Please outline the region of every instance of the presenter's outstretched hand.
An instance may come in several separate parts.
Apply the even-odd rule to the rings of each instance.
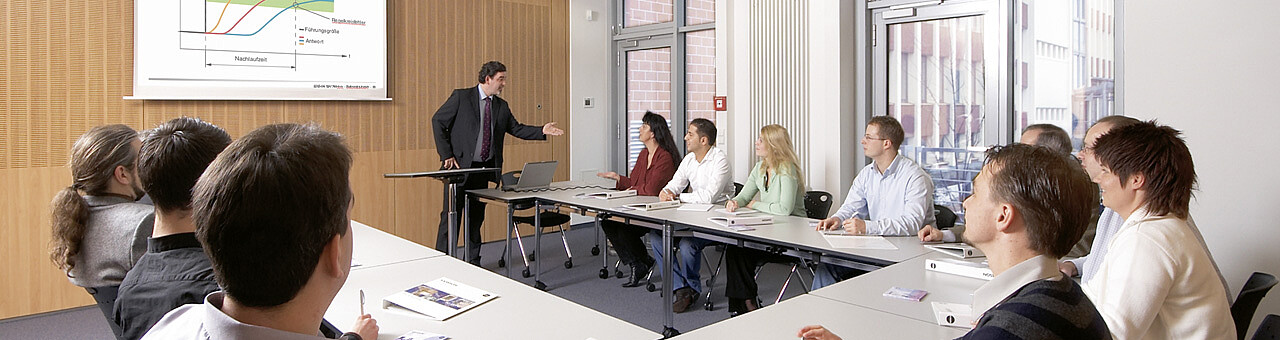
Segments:
[[[442,168],[443,170],[454,169],[459,168],[456,158],[450,157],[452,158],[446,159],[442,162]]]
[[[821,340],[843,340],[840,337],[830,332],[830,331],[819,325],[804,326],[798,333],[797,336],[806,340],[810,339]]]
[[[840,226],[842,221],[837,217],[833,216],[826,219],[820,221],[816,229],[820,231],[825,230],[830,230],[835,229]]]
[[[544,125],[542,129],[543,133],[547,135],[558,136],[565,134],[563,130],[555,127],[556,122],[552,122]]]
[[[360,335],[361,339],[377,339],[379,334],[380,327],[377,325],[377,321],[369,314],[365,314],[358,317],[352,331]]]
[[[938,242],[943,241],[943,234],[940,230],[935,227],[931,225],[925,225],[918,233],[919,239],[923,242]]]

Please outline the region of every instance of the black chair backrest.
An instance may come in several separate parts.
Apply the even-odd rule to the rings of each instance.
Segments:
[[[934,210],[936,227],[939,229],[944,229],[954,227],[957,220],[957,215],[950,209],[944,206],[934,204]]]
[[[1241,290],[1231,308],[1232,317],[1236,325],[1237,333],[1239,339],[1243,339],[1248,329],[1254,314],[1260,302],[1270,289],[1276,285],[1277,281],[1276,277],[1270,274],[1259,272],[1254,272],[1249,278]]]
[[[832,195],[824,191],[807,191],[804,198],[805,209],[809,218],[822,219],[826,219],[832,204]]]
[[[1269,314],[1263,319],[1254,335],[1251,339],[1254,340],[1274,340],[1280,337],[1280,316],[1273,314]],[[1244,333],[1239,333],[1239,337],[1243,337]]]
[[[735,196],[739,194],[742,190],[744,187],[744,185],[740,183],[734,182],[733,184],[735,188],[734,194]]]
[[[501,183],[500,185],[509,187],[516,185],[519,181],[521,170],[516,170],[502,174]],[[534,205],[532,201],[516,201],[510,203],[515,211],[524,210],[532,208]]]

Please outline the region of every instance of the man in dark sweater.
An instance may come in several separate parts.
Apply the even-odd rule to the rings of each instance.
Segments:
[[[156,223],[147,245],[147,251],[125,277],[115,303],[113,321],[122,329],[119,339],[138,339],[170,310],[185,304],[200,303],[206,295],[219,289],[209,260],[195,236],[195,226],[191,217],[191,193],[196,181],[214,159],[232,140],[222,128],[195,118],[181,117],[167,122],[145,133],[139,157],[138,172],[144,188],[156,205]]]
[[[988,150],[984,167],[974,181],[973,194],[964,201],[967,226],[965,240],[986,253],[989,266],[996,277],[974,292],[974,311],[983,313],[974,328],[963,339],[1111,339],[1110,334],[1101,315],[1076,283],[1057,270],[1056,259],[1065,255],[1082,236],[1097,202],[1097,191],[1077,162],[1043,147],[1015,144]],[[820,326],[807,326],[798,335],[806,339],[840,339]]]

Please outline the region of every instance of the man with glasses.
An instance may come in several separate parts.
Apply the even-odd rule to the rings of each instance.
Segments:
[[[915,161],[899,154],[899,148],[905,137],[901,124],[891,116],[875,116],[868,122],[861,142],[865,155],[874,161],[864,167],[855,179],[844,202],[833,216],[821,221],[818,226],[819,230],[842,229],[853,235],[875,235],[898,236],[915,235],[925,224],[934,224],[933,201],[934,185],[928,174]],[[826,264],[817,271],[812,287],[817,289],[856,275],[858,270]]]

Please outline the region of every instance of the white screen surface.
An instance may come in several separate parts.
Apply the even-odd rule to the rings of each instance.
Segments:
[[[136,0],[135,12],[134,99],[310,100],[386,100],[386,0]]]

